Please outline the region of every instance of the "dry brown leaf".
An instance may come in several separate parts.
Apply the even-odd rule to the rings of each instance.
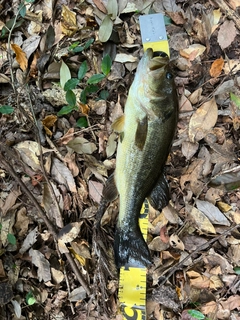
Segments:
[[[222,49],[223,50],[231,45],[231,44],[234,40],[236,36],[237,32],[235,25],[235,23],[231,20],[225,20],[225,21],[221,26],[218,33],[218,37],[217,39],[219,44]]]
[[[50,128],[53,127],[57,120],[58,119],[56,115],[47,115],[42,121],[43,126],[46,132],[49,136],[52,136],[52,132],[51,132]]]
[[[29,254],[32,258],[32,263],[38,268],[37,272],[40,283],[43,279],[44,282],[51,281],[51,278],[50,265],[48,261],[40,251],[36,250],[34,250],[31,248],[29,252]]]
[[[231,310],[233,310],[240,307],[240,296],[238,295],[232,295],[234,296],[230,296],[226,301],[222,301],[220,302],[224,309]]]
[[[185,248],[183,243],[178,236],[179,235],[174,234],[173,233],[170,237],[169,241],[171,246],[175,249],[178,249],[183,251]]]
[[[11,44],[11,46],[16,55],[16,59],[19,64],[21,69],[23,70],[21,71],[25,71],[27,69],[28,63],[27,57],[25,52],[16,44]]]
[[[208,218],[199,210],[194,207],[192,207],[192,210],[189,210],[189,215],[195,223],[197,227],[197,228],[203,232],[207,233],[211,233],[216,234],[215,228],[214,227]]]
[[[219,277],[216,275],[211,275],[210,280],[210,289],[216,290],[223,287],[223,284]]]
[[[102,194],[103,186],[103,184],[99,182],[93,180],[89,180],[88,184],[89,190],[89,195],[95,202],[100,203]]]
[[[58,159],[57,158],[53,158],[51,172],[53,178],[60,184],[62,184],[68,187],[70,191],[76,193],[77,191],[76,184],[71,172],[67,166]]]
[[[200,106],[192,116],[189,123],[189,138],[191,142],[199,141],[205,137],[214,126],[216,123],[218,116],[218,109],[214,96],[212,99],[206,102]]]
[[[210,279],[204,275],[201,275],[200,273],[193,271],[189,271],[188,270],[187,275],[190,279],[190,285],[196,288],[200,289],[209,288],[210,284]]]
[[[19,187],[18,189],[12,190],[7,197],[3,206],[1,209],[2,209],[1,215],[2,217],[5,216],[9,209],[11,209],[14,204],[15,204],[17,199],[22,193]]]
[[[196,199],[196,204],[198,209],[206,215],[213,224],[228,226],[230,226],[230,224],[228,220],[220,210],[215,206],[211,203],[207,201],[203,201],[198,199]]]
[[[201,306],[201,312],[206,315],[215,314],[216,314],[218,307],[218,303],[214,301],[209,301],[211,302],[208,302],[204,305]]]
[[[212,64],[210,69],[210,73],[211,77],[218,77],[221,73],[224,65],[224,61],[222,57],[220,58],[215,60]]]
[[[190,160],[197,151],[199,147],[199,144],[198,143],[194,143],[189,141],[184,141],[182,144],[181,150],[184,157],[185,155],[186,159],[186,160]]]
[[[179,52],[181,56],[190,60],[191,61],[192,61],[203,53],[206,49],[206,47],[200,44],[194,44],[185,49],[181,49]]]
[[[105,6],[101,0],[93,0],[94,3],[99,10],[106,14],[107,14],[107,10]]]
[[[63,5],[62,8],[62,15],[61,13],[62,18],[61,23],[61,27],[62,33],[68,36],[72,36],[77,30],[78,28],[77,26],[76,13],[70,10],[67,6]]]

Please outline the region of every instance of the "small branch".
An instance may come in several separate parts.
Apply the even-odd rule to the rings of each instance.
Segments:
[[[229,228],[221,234],[210,240],[202,245],[198,247],[186,257],[178,263],[168,272],[166,277],[159,283],[159,286],[161,286],[166,283],[167,280],[178,270],[182,268],[185,262],[196,254],[203,250],[207,249],[207,248],[218,240],[222,237],[226,236],[232,231],[240,227],[240,224],[238,224],[234,226]]]
[[[20,186],[29,199],[34,205],[37,208],[39,217],[43,220],[49,231],[57,242],[58,239],[57,233],[54,227],[47,217],[45,213],[41,207],[36,199],[26,186],[22,180],[19,177],[12,167],[6,160],[2,154],[0,152],[0,160],[8,172],[16,181]],[[82,275],[81,274],[75,262],[70,253],[65,253],[65,255],[69,263],[79,282],[83,287],[88,295],[90,295],[91,291],[86,281]]]

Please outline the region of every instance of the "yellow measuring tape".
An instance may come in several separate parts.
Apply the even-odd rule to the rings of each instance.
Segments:
[[[118,296],[120,304],[120,310],[123,316],[123,319],[130,320],[146,320],[146,284],[147,268],[121,267],[120,270],[119,289]],[[140,28],[144,52],[149,48],[152,48],[154,52],[159,51],[163,52],[170,56],[169,48],[163,14],[152,14],[148,15],[140,16]],[[141,231],[146,242],[147,237],[149,204],[145,198],[140,214],[139,223]]]
[[[120,270],[119,291],[118,295],[120,303],[120,310],[124,318],[125,319],[138,320],[142,320],[146,319],[146,276],[147,268],[140,268],[130,267],[126,268],[121,266]],[[140,228],[142,233],[145,240],[145,242],[147,237],[148,221],[149,204],[145,198],[140,214],[139,221]]]

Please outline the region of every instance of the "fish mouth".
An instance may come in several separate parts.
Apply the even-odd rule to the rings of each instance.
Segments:
[[[169,58],[166,53],[159,51],[160,52],[156,52],[150,51],[148,57],[149,55],[150,60],[149,61],[149,70],[152,71],[158,70],[164,68],[169,62]]]

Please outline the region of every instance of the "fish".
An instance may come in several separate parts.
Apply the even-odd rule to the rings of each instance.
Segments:
[[[151,263],[151,256],[147,244],[143,238],[138,221],[141,208],[146,197],[154,208],[160,210],[169,203],[169,185],[164,173],[164,168],[175,133],[178,119],[178,99],[173,76],[170,70],[168,56],[155,53],[150,47],[145,52],[138,65],[136,73],[128,95],[124,110],[124,114],[112,124],[113,129],[119,133],[119,138],[116,157],[116,167],[114,172],[108,179],[103,192],[103,197],[109,201],[114,201],[119,195],[119,213],[115,233],[114,245],[115,259],[117,267],[148,267]]]

